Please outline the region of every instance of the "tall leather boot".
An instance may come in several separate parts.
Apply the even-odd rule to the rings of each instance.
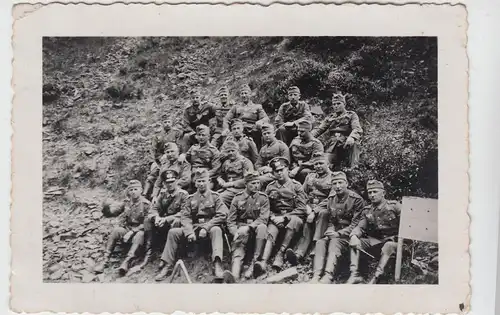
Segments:
[[[110,260],[111,252],[107,251],[106,252],[102,262],[94,267],[94,272],[97,273],[103,273],[104,269],[108,266]]]
[[[382,255],[375,271],[375,273],[374,275],[369,282],[369,284],[376,284],[380,278],[383,274],[386,266],[391,256],[382,254]]]
[[[364,279],[360,275],[358,269],[359,263],[360,251],[356,249],[352,248],[350,250],[351,261],[350,268],[351,273],[349,278],[347,282],[347,284],[353,284],[362,283]]]
[[[254,268],[253,276],[256,278],[262,274],[266,272],[267,267],[267,263],[270,257],[272,251],[273,245],[274,245],[272,240],[268,239],[265,246],[261,261],[255,263]]]
[[[214,274],[216,279],[223,279],[223,275],[224,271],[222,265],[221,259],[218,257],[216,257],[214,261]]]
[[[281,270],[282,267],[284,262],[284,253],[285,251],[288,247],[293,237],[294,233],[294,231],[290,229],[287,229],[281,246],[280,249],[276,255],[273,265],[273,267],[279,270]]]
[[[227,283],[234,283],[238,281],[240,277],[241,271],[242,259],[239,257],[233,259],[231,271],[231,273],[229,270],[225,270],[223,274],[224,282]]]
[[[133,259],[133,256],[130,256],[130,255],[126,257],[120,266],[118,270],[120,275],[123,276],[128,272],[131,260]]]
[[[252,277],[255,263],[256,263],[261,255],[262,251],[265,241],[265,239],[256,239],[254,254],[252,261],[251,261],[249,266],[244,275],[244,277],[248,279]]]

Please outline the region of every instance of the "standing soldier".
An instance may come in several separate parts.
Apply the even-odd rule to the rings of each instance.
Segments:
[[[308,198],[306,207],[307,211],[307,219],[303,229],[303,234],[299,241],[296,252],[287,249],[287,259],[294,265],[302,262],[304,257],[312,242],[315,242],[322,238],[328,226],[328,210],[324,207],[320,206],[321,202],[328,197],[332,189],[333,174],[329,169],[326,156],[322,154],[313,157],[312,162],[316,171],[307,176],[303,185],[303,190]]]
[[[258,152],[257,147],[254,141],[243,133],[244,126],[242,121],[238,119],[233,119],[231,126],[231,134],[226,137],[225,141],[230,141],[235,141],[239,146],[239,150],[242,155],[247,158],[253,163],[257,162]],[[220,149],[222,152],[224,149],[225,142]]]
[[[267,165],[271,160],[278,157],[282,157],[289,161],[290,157],[289,149],[285,143],[280,140],[276,139],[274,131],[274,126],[270,124],[264,124],[262,127],[262,137],[264,141],[264,146],[260,149],[259,155],[255,164],[255,168],[261,173],[261,180],[263,188],[275,178],[271,175],[272,169]]]
[[[278,111],[278,113],[275,119],[275,124],[278,129],[277,132],[277,138],[289,145],[293,139],[297,136],[296,124],[299,120],[304,119],[310,121],[312,125],[314,119],[309,106],[306,102],[300,100],[300,91],[297,86],[293,86],[288,89],[288,97],[289,101],[281,105]]]
[[[128,271],[130,262],[136,257],[138,249],[144,245],[144,222],[148,215],[150,206],[150,202],[141,195],[142,191],[142,184],[137,180],[130,180],[127,190],[127,198],[121,203],[110,211],[109,205],[105,205],[102,213],[106,216],[114,216],[119,214],[118,221],[118,225],[112,231],[108,239],[104,259],[102,263],[95,267],[94,271],[97,273],[102,273],[109,263],[111,255],[117,243],[121,241],[126,244],[132,244],[125,259],[119,268],[119,273],[124,276]]]
[[[220,153],[218,149],[209,143],[210,131],[209,127],[204,125],[200,125],[196,127],[196,136],[198,143],[194,145],[190,148],[186,154],[179,157],[180,161],[187,160],[191,164],[193,173],[197,169],[204,169],[208,170],[208,173],[211,180],[215,179],[218,175],[220,170],[221,163],[220,162]]]
[[[182,152],[186,152],[192,144],[196,143],[196,139],[195,135],[197,126],[202,125],[209,126],[212,119],[215,118],[216,113],[213,105],[207,102],[202,102],[202,96],[200,90],[195,90],[191,92],[192,101],[191,105],[187,106],[184,110],[183,117],[183,121],[182,125],[184,129],[183,131],[184,133],[181,146]]]
[[[215,121],[213,125],[213,132],[211,144],[218,148],[221,146],[224,141],[224,139],[227,135],[227,132],[223,134],[223,122],[224,118],[234,104],[233,102],[229,101],[229,92],[228,88],[224,86],[218,90],[219,104],[215,106]]]
[[[221,197],[225,204],[229,208],[235,195],[243,190],[245,186],[245,181],[244,177],[245,173],[254,170],[253,165],[250,160],[239,154],[239,147],[237,143],[233,141],[226,141],[224,150],[227,155],[227,159],[222,164],[219,177],[217,179],[218,185],[222,190]]]
[[[232,120],[237,118],[243,121],[244,125],[244,133],[255,141],[258,148],[260,148],[261,142],[260,126],[265,123],[269,123],[269,118],[262,106],[263,105],[253,103],[250,98],[251,94],[251,88],[246,84],[241,87],[240,92],[241,103],[234,105],[229,111],[224,119],[223,126],[223,133],[229,133],[229,127]]]
[[[360,151],[358,146],[363,131],[359,121],[358,115],[353,111],[346,111],[346,104],[345,95],[335,93],[332,97],[332,113],[327,117],[323,121],[317,128],[312,131],[313,136],[321,140],[325,147],[325,151],[329,156],[329,160],[333,167],[337,169],[343,166],[350,168],[355,167],[358,163]]]
[[[300,183],[288,177],[288,161],[284,158],[280,157],[272,160],[270,164],[276,179],[268,185],[265,192],[269,196],[271,213],[270,220],[267,231],[267,239],[261,261],[255,263],[255,275],[257,276],[266,271],[267,264],[274,246],[279,247],[272,266],[277,269],[281,269],[283,264],[284,254],[296,233],[300,232],[306,215],[306,196]],[[278,236],[283,233],[284,235],[281,245],[277,242]]]
[[[179,175],[175,169],[168,169],[161,173],[160,178],[161,183],[163,183],[163,187],[160,191],[158,196],[154,201],[152,208],[152,212],[148,217],[148,219],[145,224],[146,238],[147,236],[146,247],[146,256],[145,261],[148,262],[152,251],[152,242],[154,234],[160,234],[163,241],[164,241],[170,228],[176,227],[180,227],[180,214],[181,208],[187,199],[189,193],[178,187]],[[162,260],[160,264],[160,269],[163,268]]]
[[[175,143],[171,142],[167,142],[165,145],[165,154],[161,157],[162,162],[161,166],[158,170],[151,171],[147,178],[145,186],[149,188],[154,182],[153,191],[151,195],[153,203],[156,197],[157,197],[162,185],[161,179],[159,175],[163,172],[168,169],[175,170],[178,174],[178,179],[177,184],[183,189],[188,190],[190,186],[191,182],[191,165],[185,160],[179,162],[179,148]]]
[[[332,182],[333,188],[331,193],[326,200],[321,203],[320,207],[328,211],[328,227],[324,234],[320,235],[321,239],[317,240],[315,248],[315,255],[313,265],[313,277],[311,282],[315,283],[319,282],[327,284],[332,283],[334,276],[336,264],[341,255],[349,248],[349,235],[361,218],[362,213],[365,203],[362,197],[353,191],[348,189],[348,183],[345,173],[341,172],[334,172],[332,175]],[[324,269],[324,274],[320,281],[319,279]]]
[[[383,274],[386,266],[390,258],[396,251],[401,209],[401,205],[399,202],[385,199],[385,192],[383,184],[379,181],[370,179],[367,183],[367,190],[371,205],[366,206],[360,221],[350,234],[351,258],[351,274],[348,283],[352,284],[356,283],[360,283],[364,280],[359,274],[358,269],[360,250],[366,250],[375,246],[382,246],[381,251],[381,257],[373,277],[369,283],[374,285]]]
[[[309,120],[302,119],[297,122],[298,128],[298,136],[291,142],[290,149],[292,169],[290,172],[290,177],[295,179],[302,183],[303,183],[307,175],[311,172],[314,167],[311,162],[312,157],[315,155],[324,153],[324,148],[322,143],[311,135],[312,124]]]
[[[232,251],[232,271],[226,270],[224,274],[225,283],[234,283],[240,278],[241,270],[248,243],[251,239],[255,239],[255,246],[252,260],[245,274],[245,278],[250,278],[253,273],[253,268],[255,263],[261,256],[265,241],[268,221],[270,213],[269,201],[267,195],[260,191],[260,181],[258,172],[252,171],[245,175],[246,189],[235,196],[230,207],[227,223],[229,231],[233,237]]]
[[[228,210],[219,195],[219,194],[209,189],[209,175],[208,171],[202,169],[195,172],[195,183],[197,191],[188,197],[182,208],[181,215],[181,228],[173,228],[168,232],[167,241],[161,257],[164,266],[154,280],[161,281],[171,273],[176,260],[175,258],[179,245],[182,241],[195,242],[197,239],[204,240],[208,238],[211,240],[212,256],[212,260],[214,264],[215,276],[218,279],[222,279],[223,275],[222,261],[223,255],[223,227],[227,219]]]

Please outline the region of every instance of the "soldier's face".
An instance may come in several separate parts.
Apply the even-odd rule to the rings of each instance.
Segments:
[[[254,180],[248,183],[247,184],[247,188],[250,193],[254,193],[260,190],[260,180]]]
[[[241,137],[243,134],[243,126],[241,125],[236,125],[232,127],[232,132],[235,137]]]
[[[175,148],[167,147],[169,148],[165,150],[165,154],[168,160],[171,161],[172,161],[178,158],[179,154],[179,152],[177,148]]]
[[[236,159],[238,152],[236,149],[227,149],[226,151],[229,159],[233,160]]]
[[[201,102],[201,95],[197,94],[196,94],[192,96],[192,101],[195,106],[199,105]]]
[[[300,93],[296,92],[289,92],[288,94],[288,98],[290,102],[294,103],[298,102],[298,101],[300,98]]]
[[[174,182],[164,182],[164,186],[168,191],[172,191],[176,189],[177,185],[177,181],[172,181]]]
[[[209,136],[208,132],[204,131],[201,131],[197,133],[196,136],[197,139],[200,144],[206,144],[208,142]]]
[[[165,119],[163,123],[165,129],[170,129],[172,126],[172,121],[169,119]]]
[[[324,174],[327,171],[328,167],[328,166],[325,160],[319,160],[321,161],[316,161],[314,164],[314,168],[316,172],[320,174]]]
[[[341,179],[337,180],[332,181],[332,189],[338,194],[342,194],[346,192],[347,190],[347,182]]]
[[[288,171],[286,167],[285,168],[281,168],[283,169],[273,171],[273,174],[277,180],[282,181],[288,179]]]
[[[309,131],[307,128],[300,126],[297,129],[297,133],[300,138],[304,139],[307,135]]]
[[[219,99],[222,104],[226,104],[228,100],[228,94],[224,93],[222,93],[219,95]]]
[[[368,192],[368,196],[371,202],[377,204],[381,202],[385,196],[385,192],[383,189],[379,189],[377,188],[375,189],[369,189]]]
[[[137,187],[136,187],[129,188],[128,193],[128,194],[131,199],[138,199],[140,196],[142,192],[143,191],[139,188]]]
[[[209,179],[207,178],[199,178],[195,180],[195,185],[198,190],[199,191],[203,193],[204,192],[207,190],[208,186]]]
[[[341,112],[345,110],[345,104],[342,102],[332,100],[332,111],[335,112]]]
[[[242,100],[242,101],[247,102],[249,99],[250,95],[248,91],[244,90],[242,91],[240,91],[240,96]]]
[[[265,130],[262,134],[264,142],[269,143],[273,141],[274,139],[274,130]]]

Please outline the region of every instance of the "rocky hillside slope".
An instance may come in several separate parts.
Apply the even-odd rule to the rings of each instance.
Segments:
[[[386,182],[390,198],[400,198],[404,195],[437,198],[437,42],[429,38],[289,38],[275,37],[255,38],[240,37],[236,38],[44,38],[43,53],[43,180],[44,278],[48,281],[128,281],[137,282],[152,281],[155,271],[152,266],[140,273],[124,279],[117,279],[111,272],[97,277],[88,271],[103,253],[103,245],[113,221],[101,217],[99,205],[107,198],[121,199],[127,181],[134,178],[144,181],[150,164],[149,138],[157,127],[159,115],[166,112],[178,118],[192,86],[202,86],[206,91],[207,98],[214,98],[214,92],[224,83],[233,93],[240,84],[248,82],[254,91],[254,101],[263,104],[269,115],[274,115],[280,104],[286,100],[286,88],[292,84],[300,86],[303,96],[314,108],[319,118],[328,111],[329,99],[333,91],[349,92],[348,107],[359,114],[365,133],[361,166],[350,175],[352,187],[363,194],[366,180],[375,177]],[[437,254],[437,246],[430,244],[416,243],[410,247],[414,252],[414,262],[405,261],[405,282],[437,282],[437,277],[432,272],[427,274],[428,261]],[[197,282],[211,282],[210,270],[204,259],[190,259],[187,266]],[[299,281],[306,281],[311,270],[305,267],[300,270]]]

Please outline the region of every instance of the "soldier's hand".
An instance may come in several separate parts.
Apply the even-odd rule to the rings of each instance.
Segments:
[[[180,154],[178,158],[178,162],[182,162],[180,163],[186,162],[186,155],[184,154]]]
[[[201,229],[199,233],[199,237],[202,238],[202,239],[207,237],[207,230],[205,229]]]
[[[298,168],[296,168],[292,169],[289,173],[289,177],[293,178],[297,175],[298,171]]]
[[[346,140],[344,146],[345,147],[352,146],[355,142],[355,141],[350,135]]]
[[[230,133],[229,129],[224,129],[221,134],[224,138],[225,137]]]
[[[313,212],[311,212],[307,217],[306,221],[308,222],[306,223],[311,223],[313,222],[315,217],[315,213]]]
[[[332,231],[326,231],[324,235],[325,236],[329,237],[330,238],[338,238],[340,236],[338,232]]]
[[[286,127],[292,127],[296,124],[293,122],[285,122],[284,125]]]
[[[361,242],[359,238],[355,235],[351,236],[350,240],[349,245],[354,248],[360,248],[361,244]]]
[[[217,181],[219,185],[219,186],[223,187],[226,182],[225,181],[225,180],[219,177],[218,176]]]
[[[188,242],[192,242],[196,241],[196,235],[193,233],[192,233],[188,235],[187,238]]]

